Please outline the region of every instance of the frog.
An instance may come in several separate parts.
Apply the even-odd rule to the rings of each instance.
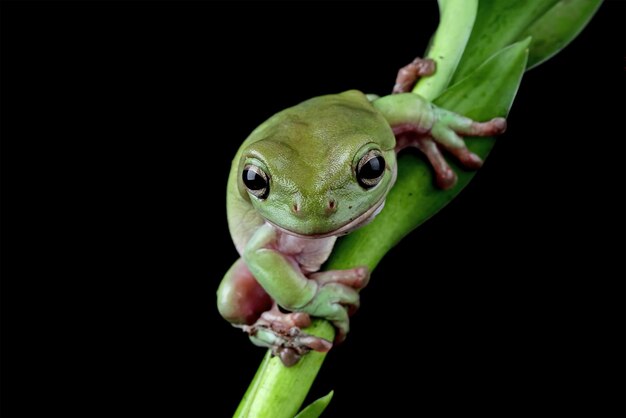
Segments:
[[[463,136],[495,136],[507,129],[504,117],[479,122],[439,107],[410,90],[419,78],[431,75],[437,70],[434,60],[417,58],[399,70],[391,95],[381,97],[354,90],[315,97],[276,113],[256,128],[241,145],[232,162],[227,184],[227,217],[230,234],[240,257],[226,273],[217,290],[217,308],[222,317],[248,334],[253,344],[267,348],[287,366],[295,365],[302,356],[312,350],[326,352],[346,338],[350,328],[350,317],[359,307],[361,290],[368,284],[370,273],[365,265],[341,270],[321,270],[338,238],[369,223],[383,210],[387,194],[393,186],[397,175],[397,154],[407,148],[415,148],[423,153],[432,167],[436,185],[443,190],[455,186],[456,175],[444,158],[442,149],[452,155],[467,169],[478,169],[483,161],[467,148]],[[330,321],[336,329],[335,340],[331,341],[303,332],[314,317]]]

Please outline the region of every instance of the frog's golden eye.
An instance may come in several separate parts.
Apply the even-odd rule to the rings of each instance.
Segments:
[[[367,189],[371,188],[377,185],[383,177],[385,170],[385,161],[379,150],[371,150],[362,157],[357,166],[356,171],[357,182],[364,188]]]
[[[243,168],[242,179],[244,184],[250,193],[260,199],[265,199],[269,193],[269,178],[265,172],[260,168],[252,164],[248,164]]]

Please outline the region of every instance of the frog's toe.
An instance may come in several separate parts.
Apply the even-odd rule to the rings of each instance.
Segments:
[[[443,148],[455,156],[462,165],[469,169],[477,169],[481,167],[483,163],[482,159],[477,155],[468,149],[462,137],[458,135],[457,131],[449,126],[442,124],[438,124],[433,128],[431,133],[434,140]],[[488,129],[495,129],[493,126]]]
[[[410,63],[399,70],[392,92],[394,94],[409,92],[417,82],[420,77],[432,75],[435,71],[436,67],[435,62],[431,59],[424,59],[417,57]]]
[[[294,339],[301,345],[309,348],[315,351],[322,352],[328,352],[332,347],[332,343],[328,340],[304,333],[302,333]]]
[[[499,135],[505,132],[507,127],[506,118],[498,117],[485,122],[476,122],[466,123],[462,122],[457,125],[459,126],[452,126],[455,131],[461,135],[484,136],[490,136]]]
[[[278,332],[289,333],[292,328],[303,328],[308,327],[311,323],[310,317],[307,313],[301,312],[285,313],[281,312],[277,305],[275,303],[272,308],[262,314],[257,324],[261,323],[262,324],[267,325],[272,329]]]
[[[418,149],[425,155],[434,170],[435,178],[435,182],[438,187],[444,190],[452,188],[457,183],[457,175],[449,165],[443,156],[433,137],[427,136],[411,135],[409,140],[402,138],[405,142]]]
[[[331,270],[312,274],[310,278],[316,281],[320,285],[324,285],[332,283],[338,283],[352,288],[359,291],[368,285],[370,276],[369,269],[365,266],[361,266],[356,268],[341,270]]]
[[[477,169],[481,167],[483,162],[479,156],[471,152],[467,147],[464,140],[464,136],[494,136],[504,133],[507,127],[506,119],[501,117],[497,117],[485,122],[476,122],[471,119],[443,109],[437,109],[438,115],[438,120],[432,128],[430,133],[433,139],[436,143],[456,157],[461,164],[469,169]]]
[[[456,157],[463,166],[469,169],[477,169],[481,167],[483,163],[482,159],[476,154],[472,152],[466,147],[460,147],[458,148],[448,148],[448,151]]]
[[[295,349],[291,348],[283,347],[279,347],[276,351],[272,351],[274,355],[279,357],[281,361],[286,367],[290,367],[296,364],[300,360],[301,356]]]

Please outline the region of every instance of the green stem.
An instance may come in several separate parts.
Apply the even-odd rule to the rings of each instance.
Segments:
[[[436,71],[433,76],[421,78],[412,91],[431,101],[437,98],[448,86],[462,57],[466,45],[471,35],[478,7],[478,0],[439,0],[440,23],[439,28],[433,36],[425,57],[436,61]]]

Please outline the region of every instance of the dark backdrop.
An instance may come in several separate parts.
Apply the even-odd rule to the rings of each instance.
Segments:
[[[225,215],[225,186],[230,159],[249,132],[272,113],[313,96],[354,88],[384,94],[391,88],[397,69],[422,52],[437,24],[436,2],[388,3],[79,3],[2,3],[2,344],[2,410],[6,417],[167,417],[230,416],[265,353],[221,319],[215,308],[215,291],[225,271],[237,256],[229,237]],[[458,198],[389,253],[374,273],[347,342],[330,354],[311,394],[316,397],[335,389],[328,417],[413,416],[616,416],[624,413],[624,3],[608,1],[577,40],[555,58],[526,75],[509,118],[509,128],[471,184]]]

